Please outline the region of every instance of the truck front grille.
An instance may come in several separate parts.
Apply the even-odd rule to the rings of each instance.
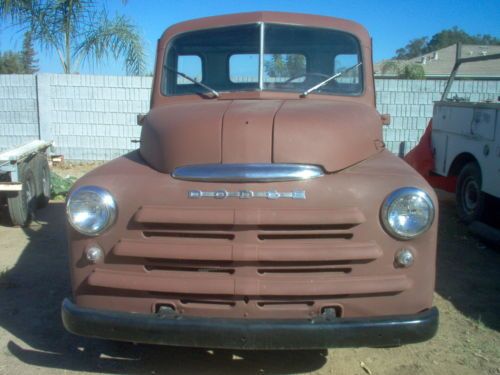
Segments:
[[[104,265],[95,269],[88,278],[88,285],[96,290],[103,288],[141,293],[156,300],[156,305],[173,305],[182,312],[195,314],[207,307],[230,317],[232,312],[250,311],[252,316],[261,316],[276,310],[291,309],[293,315],[310,316],[312,311],[318,312],[325,306],[335,307],[335,311],[342,311],[337,299],[358,296],[372,296],[399,293],[411,287],[411,280],[402,274],[370,275],[362,272],[364,266],[383,256],[382,250],[375,241],[357,240],[354,229],[365,222],[364,214],[357,208],[348,208],[341,210],[246,210],[215,210],[210,216],[207,209],[170,209],[163,207],[143,207],[136,214],[131,227],[139,234],[134,238],[123,238],[113,248]]]

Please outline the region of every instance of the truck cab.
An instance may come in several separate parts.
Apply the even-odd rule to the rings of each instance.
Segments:
[[[328,17],[287,13],[259,12],[205,18],[177,24],[167,29],[158,42],[150,112],[141,118],[140,148],[101,166],[77,181],[66,202],[73,297],[63,302],[62,314],[65,327],[75,334],[108,339],[182,346],[243,349],[301,349],[367,346],[391,346],[427,340],[437,332],[438,311],[432,304],[434,287],[438,207],[434,191],[416,171],[385,149],[381,131],[385,118],[376,111],[370,38],[366,30],[356,22]]]

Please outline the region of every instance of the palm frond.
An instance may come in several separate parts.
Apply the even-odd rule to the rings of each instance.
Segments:
[[[31,1],[27,0],[0,0],[0,18],[6,18],[10,17],[14,22],[30,7]]]
[[[93,60],[97,62],[103,59],[111,56],[116,59],[120,58],[124,59],[127,74],[132,74],[139,75],[144,73],[145,69],[145,56],[144,43],[135,26],[131,23],[129,19],[123,16],[118,16],[111,20],[103,13],[97,23],[85,35],[81,35],[82,41],[74,50],[75,64],[75,69],[77,66],[77,62]]]
[[[381,70],[383,74],[399,74],[401,69],[400,63],[396,61],[388,61],[382,64]]]

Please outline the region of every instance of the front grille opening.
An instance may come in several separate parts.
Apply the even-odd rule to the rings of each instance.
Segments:
[[[315,231],[336,230],[347,230],[351,229],[358,224],[315,224],[313,225],[262,225],[258,226],[258,229],[264,231]]]
[[[163,223],[147,223],[141,225],[141,229],[145,231],[152,231],[154,230],[175,232],[180,231],[193,231],[197,232],[202,231],[230,231],[234,230],[234,225],[222,224],[188,224],[190,223],[183,224],[179,224],[171,223],[173,224]]]
[[[342,273],[346,274],[351,272],[353,268],[345,267],[340,268],[322,267],[318,267],[316,268],[268,268],[258,269],[258,273],[262,275],[269,274],[298,274],[319,273]]]
[[[143,235],[148,238],[163,237],[179,238],[208,239],[230,240],[234,240],[235,236],[234,234],[224,233],[205,233],[183,232],[173,232],[151,231],[143,231]]]
[[[235,306],[237,304],[233,301],[222,301],[214,300],[192,299],[181,299],[180,301],[183,305],[195,307],[213,306],[218,307],[224,307],[231,308]]]
[[[313,306],[314,302],[315,301],[259,301],[257,305],[262,307],[266,306],[270,306],[285,305],[287,306],[292,305],[302,305]]]
[[[170,259],[148,258],[144,258],[144,261],[141,260],[141,264],[145,264],[147,266],[159,266],[186,267],[209,268],[214,268],[219,267],[226,268],[230,265],[234,265],[235,263],[231,261],[209,260],[200,260]]]
[[[235,270],[230,268],[208,267],[186,267],[174,266],[152,265],[146,265],[144,267],[146,271],[158,271],[191,272],[195,272],[218,273],[227,274],[231,275],[234,274]]]
[[[311,233],[303,234],[298,234],[289,233],[285,234],[259,234],[258,237],[259,240],[306,240],[337,239],[352,239],[353,235],[352,233],[340,233],[318,234]]]

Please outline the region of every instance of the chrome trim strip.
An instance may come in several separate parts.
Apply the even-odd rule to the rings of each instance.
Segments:
[[[253,164],[208,164],[177,167],[172,174],[172,177],[182,180],[197,181],[224,182],[265,182],[288,181],[305,180],[320,177],[324,175],[324,171],[321,167],[313,165],[292,164],[251,163]]]

